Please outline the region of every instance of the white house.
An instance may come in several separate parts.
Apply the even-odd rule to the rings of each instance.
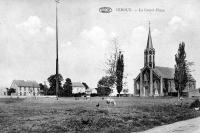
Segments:
[[[0,87],[0,96],[6,96],[7,95],[7,91],[8,91],[6,87]]]
[[[72,82],[72,92],[73,94],[80,93],[85,93],[86,91],[86,89],[84,85],[80,82]]]
[[[16,90],[16,91],[15,95],[20,96],[37,96],[41,94],[39,94],[40,90],[39,84],[35,81],[31,81],[17,80],[13,80],[13,81],[10,88],[12,88]]]

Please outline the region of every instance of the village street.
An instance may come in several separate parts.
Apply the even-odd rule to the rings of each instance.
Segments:
[[[152,129],[142,132],[140,133],[200,133],[200,117],[196,118],[195,118],[188,120],[184,121],[180,121],[172,124],[156,127]]]

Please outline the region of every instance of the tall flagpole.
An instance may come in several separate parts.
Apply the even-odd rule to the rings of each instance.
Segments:
[[[56,4],[56,97],[58,101],[58,97],[59,85],[58,81],[59,79],[59,65],[58,62],[59,64],[58,59],[58,22],[57,11],[58,13],[57,9],[57,5],[59,2],[59,0],[55,0]]]

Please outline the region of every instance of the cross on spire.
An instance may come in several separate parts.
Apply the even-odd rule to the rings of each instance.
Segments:
[[[151,24],[149,20],[149,26],[150,28],[150,24]]]
[[[150,24],[151,24],[149,20],[149,32],[150,30]]]

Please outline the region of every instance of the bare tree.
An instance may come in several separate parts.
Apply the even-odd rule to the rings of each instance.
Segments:
[[[119,44],[117,38],[113,38],[112,40],[112,44],[113,46],[111,54],[110,53],[108,60],[107,58],[105,65],[106,63],[106,67],[105,70],[106,74],[110,75],[108,76],[112,76],[116,77],[116,72],[117,60],[119,53]]]
[[[112,39],[112,44],[113,46],[111,54],[110,54],[108,59],[106,60],[105,65],[105,71],[108,76],[113,79],[114,79],[113,85],[112,86],[116,85],[116,71],[117,61],[119,54],[119,46],[117,38],[116,37]]]

